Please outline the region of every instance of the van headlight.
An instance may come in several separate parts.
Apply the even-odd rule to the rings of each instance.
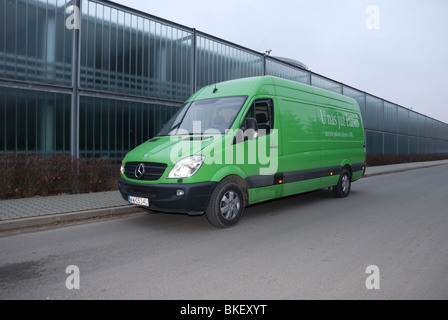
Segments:
[[[121,175],[124,175],[124,159],[123,159],[121,164],[120,171]]]
[[[188,178],[193,176],[201,167],[205,160],[205,156],[192,156],[183,159],[177,162],[171,170],[167,178],[170,179],[175,179]]]

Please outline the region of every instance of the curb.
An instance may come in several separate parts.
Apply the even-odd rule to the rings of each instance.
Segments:
[[[419,166],[395,169],[388,171],[387,170],[378,172],[370,173],[366,173],[364,176],[365,178],[383,175],[397,173],[404,172],[421,169],[436,167],[446,165],[448,165],[448,161],[444,163],[440,163],[424,165],[419,165]],[[369,167],[372,168],[376,168],[374,167]]]
[[[11,231],[19,229],[49,225],[64,222],[71,222],[108,216],[120,215],[140,212],[143,210],[137,206],[131,205],[114,207],[72,212],[66,213],[56,214],[34,217],[10,220],[0,221],[0,232]]]

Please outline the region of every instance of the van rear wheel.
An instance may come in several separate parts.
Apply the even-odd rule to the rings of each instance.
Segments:
[[[236,225],[243,214],[245,205],[243,191],[239,185],[232,181],[222,181],[216,188],[212,195],[206,211],[206,217],[210,223],[218,227],[227,228]]]
[[[351,188],[351,177],[350,172],[346,169],[342,169],[339,180],[337,185],[333,187],[333,192],[334,196],[340,198],[344,198],[348,196],[350,192]]]

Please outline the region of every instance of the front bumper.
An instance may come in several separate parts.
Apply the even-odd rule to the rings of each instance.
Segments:
[[[128,201],[128,196],[132,196],[146,198],[149,200],[149,209],[157,211],[172,213],[185,213],[191,215],[199,215],[204,213],[209,203],[212,194],[219,182],[207,182],[191,184],[144,184],[132,183],[119,178],[119,190],[125,200]],[[177,190],[181,190],[185,193],[181,196],[177,195]]]

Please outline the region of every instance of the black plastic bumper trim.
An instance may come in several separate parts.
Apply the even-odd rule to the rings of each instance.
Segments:
[[[219,182],[207,182],[191,184],[141,184],[129,182],[119,178],[119,190],[125,200],[128,201],[128,196],[132,196],[146,198],[150,201],[148,209],[170,213],[185,213],[191,215],[199,215],[204,213],[209,203],[210,198],[218,183]],[[184,194],[180,196],[176,195],[178,190],[182,190]]]

